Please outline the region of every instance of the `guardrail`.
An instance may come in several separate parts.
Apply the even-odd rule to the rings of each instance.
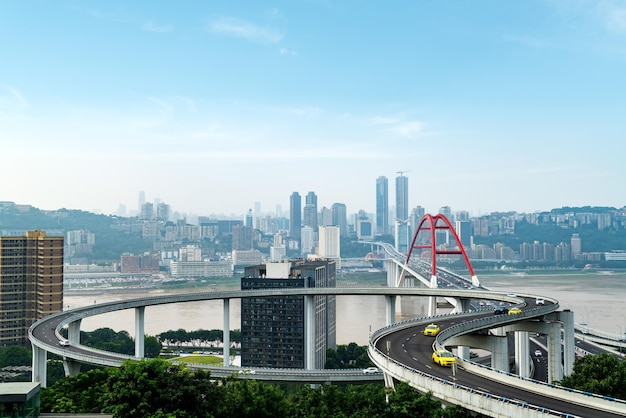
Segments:
[[[514,385],[533,392],[547,395],[559,399],[613,413],[626,415],[626,401],[538,381],[494,369],[487,366],[457,357],[458,364],[467,371],[505,384]],[[418,376],[429,376],[432,381],[442,381],[446,385],[450,384],[474,394],[479,394],[482,401],[486,398],[495,400],[500,403],[516,404],[523,409],[530,408],[542,414],[548,413],[557,416],[571,416],[564,413],[494,395],[448,381],[408,367],[389,357],[376,348],[376,343],[387,334],[422,324],[431,321],[436,318],[443,318],[451,316],[466,316],[474,314],[447,314],[434,317],[424,317],[407,320],[379,329],[371,335],[368,347],[368,353],[376,365],[388,373],[387,367],[393,367],[402,366],[402,370],[409,370],[416,375],[404,380],[410,382],[412,378]],[[520,319],[536,317],[555,311],[560,306],[556,303],[532,308],[514,316],[500,315],[478,318],[448,327],[438,334],[433,344],[435,349],[443,348],[446,340],[477,330],[519,321]],[[458,397],[448,394],[446,389],[437,393],[433,392],[435,397],[455,403],[459,401]],[[461,399],[464,404],[471,405],[474,411],[487,414],[488,409],[484,410],[481,403],[477,406],[474,401]],[[505,416],[516,416],[521,413],[507,410]],[[421,383],[417,388],[429,390],[432,386]],[[390,375],[402,380],[402,374],[396,371]],[[503,407],[498,403],[497,408]]]

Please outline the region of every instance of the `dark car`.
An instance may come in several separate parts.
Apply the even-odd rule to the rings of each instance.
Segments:
[[[495,309],[494,312],[495,315],[508,314],[509,310],[508,308],[504,307],[499,307]]]

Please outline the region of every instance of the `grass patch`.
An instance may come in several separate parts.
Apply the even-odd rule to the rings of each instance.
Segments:
[[[179,363],[192,363],[198,364],[221,365],[224,363],[222,358],[210,355],[195,355],[193,356],[186,356],[171,360],[174,362]]]

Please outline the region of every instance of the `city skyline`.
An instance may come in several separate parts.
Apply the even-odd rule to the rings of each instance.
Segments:
[[[492,212],[537,212],[565,206],[608,206],[622,208],[626,203],[615,186],[626,176],[623,110],[626,106],[626,4],[616,0],[565,0],[422,2],[401,1],[390,4],[310,1],[305,3],[189,2],[183,7],[165,2],[129,3],[117,0],[97,5],[65,0],[0,4],[0,37],[11,41],[0,44],[0,140],[4,171],[10,180],[0,181],[0,199],[50,210],[65,208],[113,214],[121,203],[134,210],[138,191],[144,190],[147,202],[158,198],[182,213],[239,215],[263,201],[263,212],[273,212],[277,204],[288,209],[291,192],[316,192],[320,208],[344,202],[349,213],[376,211],[375,181],[382,175],[393,181],[400,171],[409,178],[409,211],[419,204],[432,214],[444,205],[476,216]]]

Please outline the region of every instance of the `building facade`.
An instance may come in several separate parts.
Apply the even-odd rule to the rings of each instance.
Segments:
[[[389,213],[388,190],[388,181],[387,177],[381,176],[376,179],[376,235],[389,234]]]
[[[401,175],[396,178],[396,220],[407,221],[409,212],[408,209],[408,177]]]
[[[29,345],[28,334],[28,329],[36,321],[54,313],[61,312],[63,308],[63,256],[64,238],[60,236],[48,236],[42,231],[28,231],[25,236],[0,237],[0,346],[7,346],[14,345],[25,346]]]
[[[302,217],[302,203],[300,194],[294,191],[290,197],[290,207],[289,230],[289,235],[294,239],[299,242],[301,237]]]
[[[304,368],[307,363],[305,342],[304,296],[271,296],[273,297],[243,298],[241,302],[241,366],[246,367]],[[334,260],[298,260],[247,267],[241,282],[241,290],[265,289],[325,287],[336,287],[336,272]],[[314,338],[314,358],[309,361],[315,369],[323,369],[326,361],[326,350],[330,348],[336,349],[336,305],[335,296],[314,296],[315,325]]]

